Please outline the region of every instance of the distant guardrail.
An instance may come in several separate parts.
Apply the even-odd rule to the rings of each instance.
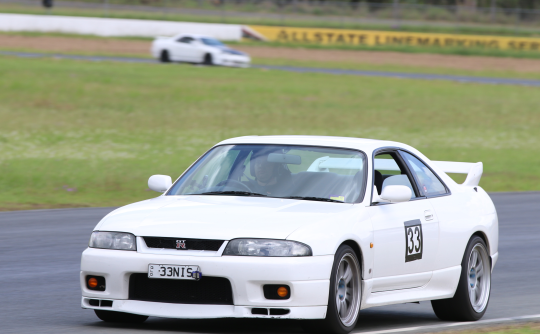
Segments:
[[[272,19],[285,24],[296,20],[343,24],[359,21],[377,23],[385,23],[390,25],[439,23],[449,25],[494,25],[513,28],[527,28],[540,29],[540,10],[536,9],[466,6],[462,5],[452,6],[403,3],[404,0],[394,0],[390,3],[354,0],[350,1],[294,0],[54,0],[54,5],[50,12],[62,8],[72,8],[80,10],[93,10],[104,16],[115,15],[127,11],[141,11],[158,15],[178,14],[215,16],[224,21],[231,17],[241,17],[257,25],[258,20]],[[39,6],[41,1],[33,0],[0,0],[0,3],[14,3],[18,5]]]
[[[272,41],[287,44],[300,45],[304,44],[364,46],[411,46],[449,48],[479,48],[493,50],[540,51],[540,38],[446,34],[342,29],[287,27],[205,23],[125,19],[86,17],[53,16],[17,14],[0,14],[0,31],[54,32],[106,36],[129,36],[146,37],[171,36],[182,33],[189,33],[206,35],[225,41],[239,41],[245,38],[263,41]]]

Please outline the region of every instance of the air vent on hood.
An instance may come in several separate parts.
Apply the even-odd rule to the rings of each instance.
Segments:
[[[224,240],[196,239],[161,237],[149,237],[145,236],[143,238],[148,248],[154,248],[176,249],[181,250],[197,250],[214,251],[218,251],[223,244]]]

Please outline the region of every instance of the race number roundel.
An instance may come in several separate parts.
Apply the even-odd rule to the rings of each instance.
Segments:
[[[405,253],[405,262],[408,262],[422,259],[423,246],[422,225],[420,219],[413,220],[404,222],[406,244]]]

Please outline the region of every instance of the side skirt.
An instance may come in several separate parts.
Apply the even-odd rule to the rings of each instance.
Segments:
[[[449,298],[453,296],[457,287],[459,281],[461,270],[461,266],[457,266],[434,271],[431,279],[428,283],[421,287],[415,288],[377,292],[372,292],[373,279],[362,281],[363,287],[362,305],[361,309],[386,305],[422,301]]]

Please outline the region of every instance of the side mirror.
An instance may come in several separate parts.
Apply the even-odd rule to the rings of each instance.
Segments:
[[[379,197],[376,186],[374,189],[373,198],[373,202],[386,203],[393,203],[406,202],[410,200],[412,196],[412,192],[410,188],[406,186],[398,185],[389,185],[384,187],[382,192]]]
[[[148,182],[148,186],[151,190],[162,193],[166,191],[172,184],[172,180],[170,176],[164,175],[154,175],[149,178]]]

